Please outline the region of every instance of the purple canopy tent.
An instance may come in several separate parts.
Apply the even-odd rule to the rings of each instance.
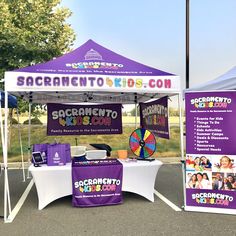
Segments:
[[[28,100],[32,100],[32,102],[40,103],[55,102],[60,103],[77,101],[78,102],[121,102],[127,104],[133,103],[136,101],[145,101],[151,98],[161,97],[165,95],[174,94],[178,94],[180,90],[180,80],[178,76],[146,66],[115,53],[99,45],[93,41],[91,39],[75,50],[58,58],[45,63],[38,64],[13,71],[5,73],[6,90],[14,92],[19,96],[23,96]]]
[[[38,64],[13,71],[5,73],[5,89],[6,93],[10,92],[27,100],[31,103],[39,103],[44,104],[49,103],[69,103],[73,102],[108,103],[137,104],[140,102],[145,102],[151,99],[166,96],[178,95],[179,101],[179,110],[181,116],[181,103],[180,80],[179,76],[172,74],[141,64],[113,52],[105,48],[89,39],[87,42],[75,50],[58,58],[45,63]],[[7,217],[7,212],[5,208],[5,221],[12,221],[11,215]],[[183,140],[181,137],[181,152],[183,157]],[[4,159],[7,167],[7,150]],[[181,135],[182,133],[182,125],[180,121]],[[7,132],[5,135],[7,141]]]

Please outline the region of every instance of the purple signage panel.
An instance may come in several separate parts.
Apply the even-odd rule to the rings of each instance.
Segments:
[[[208,211],[214,211],[220,208],[230,210],[236,209],[236,127],[235,123],[236,117],[236,92],[225,92],[202,92],[186,93],[185,97],[186,103],[186,190],[186,207],[197,207],[204,207],[214,209]],[[232,211],[235,215],[236,211]]]
[[[58,104],[48,103],[47,106],[48,112],[47,135],[80,135],[103,134],[122,134],[122,121],[121,104],[113,104],[91,105],[76,105]]]
[[[123,165],[117,160],[112,160],[95,160],[85,161],[79,162],[73,161],[72,166],[72,181],[73,187],[72,205],[76,207],[86,207],[108,205],[113,205],[123,203],[122,189]]]
[[[170,137],[169,133],[168,112],[168,97],[164,97],[157,100],[151,102],[145,103],[140,103],[140,124],[142,128],[146,128],[159,137],[169,139]]]
[[[188,196],[186,204],[189,206],[216,208],[227,208],[236,209],[235,193],[234,191],[230,191],[218,190],[219,191],[203,189],[199,190],[193,189],[186,189],[187,196]]]
[[[187,153],[195,153],[216,154],[220,154],[224,153],[231,154],[236,154],[236,136],[234,130],[236,131],[235,121],[236,115],[236,92],[203,92],[199,93],[186,93],[186,130],[188,137],[186,140]]]

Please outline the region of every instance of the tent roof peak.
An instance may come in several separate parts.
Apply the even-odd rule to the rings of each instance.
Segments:
[[[57,74],[55,73],[66,74],[95,74],[111,75],[140,76],[173,76],[175,75],[140,63],[123,56],[112,51],[102,46],[94,41],[90,39],[89,40],[76,49],[57,58],[44,63],[41,63],[26,67],[14,70],[18,72],[43,73],[50,73]]]

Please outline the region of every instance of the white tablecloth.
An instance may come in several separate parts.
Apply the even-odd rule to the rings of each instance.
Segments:
[[[32,164],[29,168],[30,173],[31,172],[36,186],[38,197],[38,209],[40,210],[47,206],[50,203],[55,200],[65,196],[72,195],[72,190],[71,163],[66,164],[68,165],[62,166],[51,166],[43,165],[40,167],[34,167]],[[154,200],[154,188],[156,176],[158,171],[162,164],[161,161],[156,160],[151,162],[145,161],[129,162],[121,161],[123,165],[123,176],[122,191],[126,191],[135,193],[140,195],[144,197],[153,202]]]

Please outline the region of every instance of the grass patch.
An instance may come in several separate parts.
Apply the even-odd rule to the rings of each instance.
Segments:
[[[70,136],[46,136],[46,126],[40,125],[33,125],[31,129],[31,144],[40,143],[52,143],[56,141],[63,143],[69,143],[72,145],[76,145],[75,137],[78,139],[78,145],[84,144],[97,143],[106,143],[112,147],[112,157],[117,157],[117,150],[124,149],[128,150],[129,156],[134,156],[129,147],[129,138],[131,134],[135,128],[128,126],[123,127],[123,134],[117,135],[92,135]],[[170,130],[171,134],[171,139],[169,140],[160,138],[156,138],[157,142],[157,149],[153,156],[154,157],[173,157],[180,156],[180,136],[178,127],[173,126]],[[9,148],[8,157],[8,162],[21,161],[20,152],[20,147],[18,137],[18,130],[16,126],[13,126],[10,131],[11,143]],[[22,126],[21,131],[24,155],[24,160],[27,161],[28,139],[28,126]],[[0,147],[0,150],[2,154],[2,146]],[[1,154],[0,159],[2,163],[2,156]]]

